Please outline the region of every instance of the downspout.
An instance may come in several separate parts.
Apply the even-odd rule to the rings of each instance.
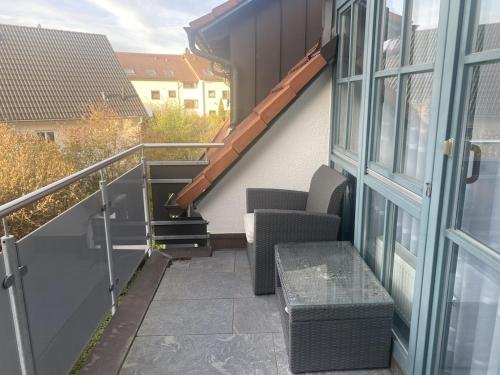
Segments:
[[[186,27],[185,30],[187,34],[189,43],[189,47],[192,52],[196,55],[206,59],[213,62],[223,65],[225,67],[230,69],[231,73],[231,84],[230,88],[231,96],[231,103],[230,107],[231,115],[231,127],[235,127],[238,121],[237,104],[238,80],[238,72],[234,64],[228,60],[211,54],[200,49],[196,45],[196,41],[195,34],[191,28]]]

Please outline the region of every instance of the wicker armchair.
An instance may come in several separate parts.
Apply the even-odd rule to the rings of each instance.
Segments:
[[[337,172],[323,164],[314,174],[311,181],[309,192],[275,189],[247,189],[247,213],[244,218],[248,245],[248,254],[253,282],[253,288],[256,295],[275,293],[275,268],[274,245],[280,243],[337,240],[343,196],[347,185],[347,179]]]

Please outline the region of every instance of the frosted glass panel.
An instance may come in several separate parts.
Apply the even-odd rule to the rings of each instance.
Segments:
[[[3,374],[10,374],[14,375],[21,374],[20,363],[19,365],[17,346],[11,311],[11,308],[8,290],[5,289],[0,286],[0,361],[1,367],[0,372]],[[4,262],[2,253],[0,251],[0,282],[4,280],[5,276]]]

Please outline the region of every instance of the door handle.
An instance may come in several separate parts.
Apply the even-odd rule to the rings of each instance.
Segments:
[[[472,151],[474,156],[473,157],[473,161],[472,172],[471,176],[465,178],[465,183],[467,184],[471,184],[477,181],[479,177],[480,172],[481,160],[481,149],[478,145],[474,144],[470,144],[470,151]]]

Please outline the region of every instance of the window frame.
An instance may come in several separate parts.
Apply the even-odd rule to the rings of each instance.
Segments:
[[[359,5],[355,5],[361,0],[349,0],[342,3],[337,12],[337,24],[341,25],[342,16],[345,12],[350,11],[350,36],[348,49],[349,53],[347,66],[348,72],[347,77],[341,77],[342,73],[338,63],[334,73],[334,91],[333,110],[335,114],[332,123],[332,132],[331,153],[343,156],[350,163],[356,166],[360,150],[360,141],[362,118],[359,117],[357,126],[358,130],[358,142],[357,151],[350,150],[351,133],[353,126],[352,121],[351,98],[353,83],[361,82],[361,93],[363,92],[364,78],[364,73],[366,69],[366,47],[367,37],[364,38],[363,55],[363,73],[355,75],[355,62],[353,58],[354,52],[353,50],[357,42]],[[339,144],[340,124],[341,111],[339,110],[341,98],[339,86],[347,84],[347,123],[345,129],[345,138],[343,144]],[[368,1],[367,0],[365,14],[365,32],[367,29]],[[344,57],[339,43],[339,60]],[[363,104],[363,94],[360,99],[360,108]]]
[[[156,101],[161,100],[161,94],[160,90],[151,90],[150,95],[151,93],[151,100],[155,100]]]
[[[429,220],[430,198],[425,194],[427,186],[424,182],[432,181],[434,159],[440,157],[439,145],[431,142],[437,132],[438,114],[441,98],[433,95],[429,125],[427,154],[425,158],[425,181],[413,188],[404,178],[390,173],[370,162],[373,125],[371,125],[374,114],[375,78],[390,75],[390,73],[401,75],[426,70],[432,65],[434,72],[432,91],[441,90],[445,53],[446,40],[450,0],[441,0],[439,10],[439,23],[437,27],[436,52],[433,64],[410,65],[399,69],[399,72],[377,72],[379,36],[378,28],[381,21],[379,14],[381,7],[376,0],[368,0],[366,17],[362,98],[360,111],[359,146],[358,159],[333,143],[336,137],[335,118],[340,112],[336,110],[337,100],[337,92],[336,88],[338,75],[336,68],[333,75],[332,128],[331,134],[330,159],[336,169],[344,169],[357,178],[357,191],[355,213],[355,233],[354,244],[364,257],[366,208],[366,188],[370,188],[383,196],[389,207],[398,207],[419,220],[421,237],[419,241],[414,284],[414,297],[412,309],[411,333],[408,345],[405,346],[401,339],[393,331],[393,355],[406,374],[420,374],[420,369],[426,364],[418,360],[425,357],[425,331],[420,332],[420,327],[425,330],[430,323],[427,310],[422,316],[422,299],[431,299],[429,289],[423,286],[429,284],[429,279],[426,275],[432,270],[433,264],[432,256],[425,253],[429,240],[427,224]],[[336,7],[337,31],[339,26],[340,12],[353,1],[346,0],[338,3]],[[428,252],[433,255],[434,249]],[[400,56],[406,56],[403,51]]]
[[[215,97],[216,99],[216,90],[208,90],[208,98],[214,99]]]
[[[177,98],[177,91],[175,90],[168,90],[168,98],[173,99]]]

